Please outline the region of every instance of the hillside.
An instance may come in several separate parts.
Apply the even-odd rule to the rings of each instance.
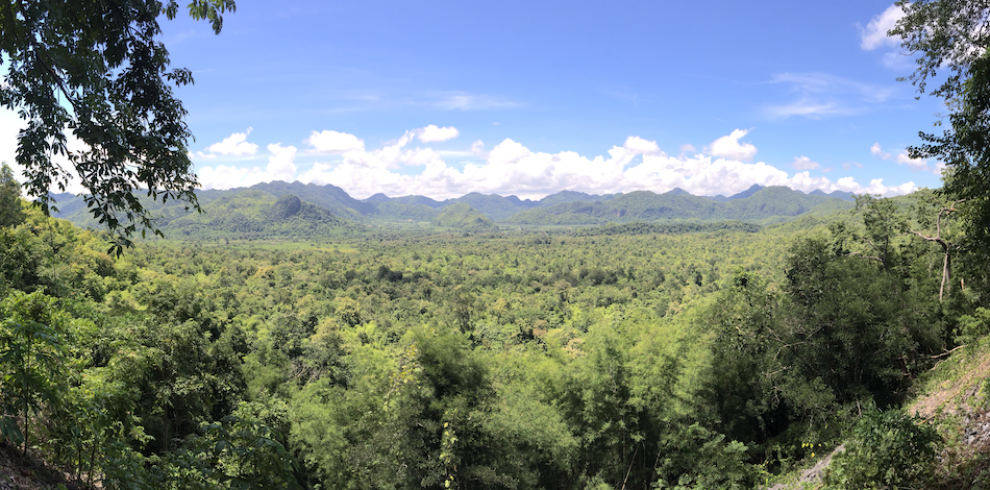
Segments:
[[[781,223],[806,215],[820,216],[852,208],[852,202],[820,193],[806,194],[783,187],[754,187],[727,198],[694,196],[679,188],[663,194],[644,191],[602,196],[564,190],[538,201],[522,200],[517,197],[471,193],[458,198],[438,201],[422,196],[406,196],[395,199],[378,193],[364,200],[354,199],[339,187],[299,183],[271,182],[244,189],[199,191],[197,195],[205,216],[191,216],[183,203],[173,202],[166,204],[144,201],[164,232],[174,230],[184,236],[213,236],[224,233],[307,236],[328,234],[327,226],[348,222],[402,223],[409,222],[434,223],[445,210],[452,209],[451,217],[463,213],[465,205],[490,222],[500,222],[511,225],[592,226],[612,222],[621,223],[681,220],[719,221],[731,220],[763,224]],[[89,214],[81,197],[64,194],[57,196],[59,211],[57,215],[83,227],[94,227],[98,225]],[[293,216],[292,223],[275,223],[262,217],[263,210],[288,195],[299,199],[302,212]],[[487,226],[471,218],[466,226]],[[444,223],[458,223],[459,219],[443,218]]]
[[[477,211],[467,203],[461,202],[448,206],[430,222],[435,226],[467,230],[484,230],[494,228],[492,221]]]
[[[844,478],[825,481],[830,490],[891,487],[969,489],[984,469],[990,433],[983,383],[989,363],[981,340],[990,330],[990,313],[978,305],[986,290],[981,263],[961,254],[952,266],[959,286],[940,299],[941,250],[917,237],[888,230],[890,268],[869,258],[877,211],[930,233],[905,205],[934,197],[929,190],[900,199],[870,201],[857,213],[810,214],[781,224],[689,219],[491,233],[494,223],[465,202],[447,206],[432,219],[434,227],[360,227],[298,197],[249,189],[206,196],[207,213],[173,218],[168,226],[214,240],[143,243],[118,258],[106,254],[105,236],[27,210],[26,221],[0,231],[0,326],[6,352],[32,350],[43,383],[4,386],[4,394],[22,401],[7,408],[0,474],[42,473],[40,461],[78,489],[91,479],[102,488],[122,488],[125,482],[152,482],[135,488],[222,488],[249,481],[254,488],[355,488],[415,489],[454,479],[451,488],[572,490],[671,487],[735,490],[788,483],[795,469]],[[723,202],[676,193],[660,197],[671,201],[701,199],[720,212],[794,212],[807,206],[779,189],[761,189],[749,197]],[[650,209],[650,192],[613,198],[636,212]],[[26,371],[12,354],[0,359],[0,373],[9,379]],[[315,223],[327,228],[332,240],[294,240]],[[909,413],[913,409],[940,422],[936,431]],[[817,459],[843,443],[846,450],[827,463]],[[28,460],[5,459],[14,445]],[[457,471],[434,463],[446,458],[457,463]],[[656,453],[670,460],[658,467]]]
[[[204,206],[204,212],[189,214],[170,221],[164,227],[177,238],[181,236],[208,238],[217,237],[255,238],[281,236],[324,236],[340,233],[349,223],[325,209],[303,200],[293,194],[286,194],[277,199],[268,194],[249,190],[234,195],[221,197]]]
[[[550,225],[555,224],[602,224],[609,221],[622,222],[679,219],[761,221],[794,217],[811,213],[827,213],[852,208],[852,203],[835,198],[805,194],[783,187],[769,187],[760,189],[742,198],[718,201],[703,197],[693,196],[679,189],[663,194],[641,191],[625,194],[606,201],[561,203],[546,208],[529,210],[509,217],[503,221],[510,224]]]

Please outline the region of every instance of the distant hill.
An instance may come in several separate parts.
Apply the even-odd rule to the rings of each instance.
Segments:
[[[854,201],[853,193],[849,192],[839,191],[834,191],[827,194],[819,189],[808,194],[813,195],[834,197],[848,201]]]
[[[432,224],[442,227],[470,230],[490,229],[494,227],[493,222],[472,207],[466,203],[462,202],[447,206],[441,213],[432,220]]]
[[[324,208],[302,200],[297,196],[288,193],[277,199],[271,195],[257,190],[246,190],[237,194],[221,197],[204,206],[204,213],[188,214],[172,221],[163,227],[167,234],[176,236],[252,238],[290,236],[325,236],[339,233],[349,223]]]
[[[763,221],[775,217],[792,217],[810,212],[818,206],[826,205],[829,209],[844,209],[852,207],[851,203],[829,197],[808,195],[785,187],[760,188],[747,197],[717,201],[680,192],[673,191],[659,195],[649,191],[638,191],[623,195],[610,200],[591,203],[566,203],[519,213],[503,220],[510,224],[554,225],[603,224],[609,221],[619,222],[648,221],[676,219]]]
[[[750,197],[766,187],[756,184],[755,184],[745,191],[738,193],[728,197],[727,200],[744,199]]]
[[[337,215],[352,219],[360,219],[363,215],[373,212],[375,206],[370,202],[354,199],[341,188],[331,185],[320,186],[315,184],[305,184],[298,182],[287,183],[282,181],[276,181],[268,183],[262,183],[253,186],[249,189],[264,191],[278,198],[289,194],[297,196],[302,200],[324,208]]]
[[[189,214],[184,203],[170,202],[164,205],[145,199],[145,203],[163,230],[179,230],[183,233],[206,235],[221,233],[257,233],[261,234],[328,233],[330,228],[361,222],[429,222],[445,227],[468,226],[493,226],[494,221],[517,225],[562,225],[581,226],[640,221],[677,220],[719,221],[732,220],[764,224],[784,222],[806,214],[821,215],[851,207],[850,194],[837,191],[830,194],[818,191],[807,194],[784,187],[753,187],[732,196],[698,197],[678,188],[662,194],[646,191],[609,195],[595,195],[572,191],[563,191],[537,201],[510,196],[474,193],[457,198],[439,201],[423,196],[390,197],[380,193],[363,200],[355,199],[337,186],[279,182],[271,182],[244,189],[198,191],[197,195],[204,214]],[[82,226],[98,227],[80,197],[69,194],[56,195],[60,216]]]
[[[396,199],[391,201],[379,202],[372,213],[369,214],[370,217],[389,221],[413,221],[417,222],[430,221],[440,214],[439,210],[428,205],[422,204],[411,204],[400,202]]]

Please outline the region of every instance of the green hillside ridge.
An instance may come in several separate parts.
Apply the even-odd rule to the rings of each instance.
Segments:
[[[729,220],[757,222],[762,220],[777,221],[770,218],[790,218],[812,212],[826,213],[853,208],[853,203],[832,197],[808,195],[785,187],[769,187],[758,190],[749,197],[724,201],[719,201],[674,191],[659,195],[649,191],[638,191],[622,195],[610,200],[590,203],[573,202],[554,205],[546,208],[523,211],[502,221],[509,224],[555,225],[602,224],[608,221],[623,222],[670,219]],[[817,206],[824,206],[820,211]]]
[[[425,204],[416,204],[400,202],[394,200],[377,203],[375,209],[369,216],[379,219],[394,221],[430,221],[440,214],[439,210]]]
[[[230,196],[224,196],[204,206],[203,213],[188,214],[163,226],[166,230],[176,235],[206,237],[223,237],[233,235],[241,237],[252,236],[321,236],[337,233],[349,223],[323,208],[303,201],[295,195],[287,194],[277,199],[269,194],[258,191],[249,190]]]
[[[272,181],[274,182],[256,184],[250,189],[264,191],[276,197],[280,197],[291,194],[297,196],[302,200],[324,208],[336,215],[351,219],[359,219],[365,214],[373,212],[374,204],[352,198],[344,189],[328,184],[323,186],[312,184],[305,184],[297,182]]]
[[[244,189],[198,191],[197,196],[201,207],[214,217],[207,222],[189,216],[187,204],[179,202],[157,203],[144,198],[145,206],[156,218],[157,225],[164,230],[183,228],[183,234],[203,232],[212,237],[216,232],[235,233],[286,233],[305,232],[309,227],[298,224],[277,226],[281,232],[250,217],[260,215],[260,206],[271,206],[280,197],[291,196],[347,221],[366,222],[432,222],[443,211],[459,204],[465,204],[492,222],[498,221],[513,225],[556,226],[589,226],[640,221],[677,220],[725,221],[736,220],[766,225],[783,222],[808,214],[820,216],[851,208],[853,203],[821,194],[806,194],[783,187],[752,188],[723,200],[691,195],[679,188],[660,195],[647,190],[624,194],[600,196],[565,190],[538,201],[522,200],[515,196],[486,195],[474,193],[441,202],[421,196],[389,197],[379,193],[365,200],[354,199],[339,187],[299,183],[271,182]],[[81,196],[57,195],[60,211],[57,216],[71,221],[78,226],[96,228],[99,224],[91,216]],[[333,221],[311,209],[297,217],[302,220],[314,218],[316,228]],[[311,232],[323,235],[324,230]],[[222,227],[210,229],[214,224]]]
[[[480,213],[467,203],[462,202],[448,206],[437,216],[431,222],[436,226],[468,230],[489,229],[495,227],[492,221]]]

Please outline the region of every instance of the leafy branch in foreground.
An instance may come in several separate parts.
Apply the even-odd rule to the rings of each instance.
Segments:
[[[16,161],[24,170],[26,193],[35,197],[46,214],[57,204],[49,193],[56,188],[64,192],[74,174],[87,191],[86,203],[95,218],[115,235],[113,249],[119,254],[139,227],[159,234],[151,216],[136,194],[143,192],[155,201],[182,200],[199,209],[194,191],[198,183],[187,154],[186,141],[192,136],[184,120],[187,112],[173,94],[173,88],[193,83],[192,73],[185,68],[169,69],[170,61],[166,47],[156,39],[161,33],[157,17],[175,18],[178,8],[177,0],[109,0],[95,3],[66,0],[13,1],[0,7],[0,52],[7,66],[4,85],[0,88],[0,105],[16,112],[26,123],[19,133]],[[234,0],[194,0],[188,6],[192,18],[209,20],[216,34],[222,29],[222,13],[235,10]],[[67,130],[81,143],[81,149],[70,149]],[[64,157],[73,168],[67,170],[55,158]]]

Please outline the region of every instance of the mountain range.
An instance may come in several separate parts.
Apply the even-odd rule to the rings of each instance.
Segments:
[[[785,187],[765,187],[757,185],[733,196],[695,196],[679,188],[660,194],[649,191],[637,191],[624,194],[595,195],[573,191],[563,191],[535,201],[512,196],[472,193],[457,198],[440,201],[422,196],[390,197],[379,193],[365,199],[355,199],[338,186],[276,181],[239,189],[198,191],[197,196],[204,213],[189,213],[182,203],[144,203],[157,217],[158,226],[165,232],[174,231],[185,235],[206,236],[229,234],[255,234],[263,236],[326,234],[336,229],[360,227],[361,223],[416,222],[449,228],[487,229],[499,225],[597,225],[611,222],[620,223],[683,220],[719,221],[728,220],[762,224],[785,221],[807,214],[825,214],[852,207],[852,194],[838,191],[828,194],[818,190],[808,194]],[[68,194],[52,195],[57,200],[58,216],[82,226],[96,226],[81,197]]]

